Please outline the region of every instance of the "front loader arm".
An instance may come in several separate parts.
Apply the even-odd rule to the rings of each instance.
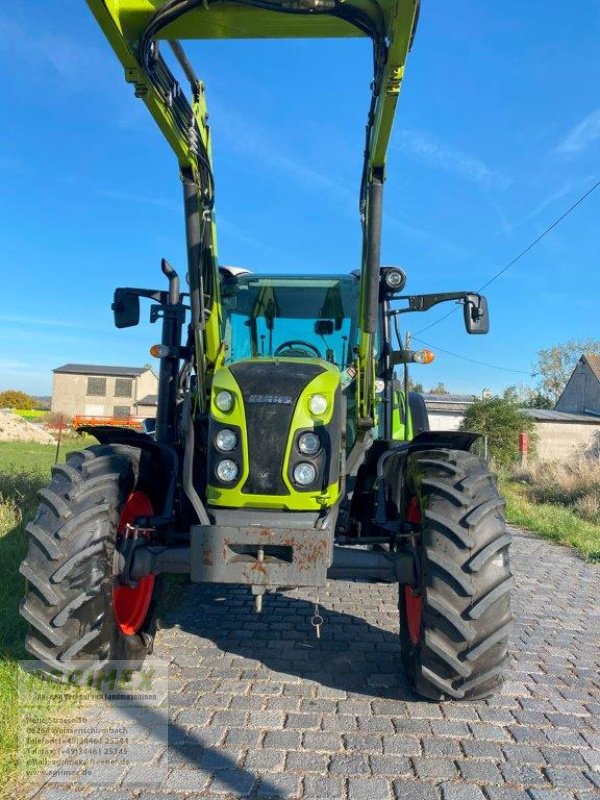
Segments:
[[[86,0],[125,70],[126,80],[135,86],[135,94],[143,100],[176,155],[184,183],[193,327],[196,345],[196,369],[200,383],[200,404],[205,400],[206,376],[220,355],[219,283],[215,226],[213,216],[214,193],[209,126],[203,84],[194,74],[177,41],[181,39],[292,38],[324,38],[369,37],[373,40],[374,68],[371,103],[368,117],[360,205],[363,233],[359,325],[361,332],[358,357],[360,373],[359,411],[365,428],[374,423],[375,400],[373,342],[377,318],[382,199],[386,154],[406,59],[415,30],[419,0]],[[171,45],[191,85],[192,101],[188,101],[160,52],[165,40]]]

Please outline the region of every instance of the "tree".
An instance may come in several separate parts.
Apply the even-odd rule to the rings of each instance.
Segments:
[[[488,441],[488,451],[490,455],[498,465],[508,465],[519,456],[519,434],[524,431],[530,434],[530,447],[534,444],[533,437],[534,423],[532,418],[525,414],[514,400],[503,397],[495,396],[487,399],[475,399],[472,405],[467,408],[459,429],[466,431],[476,431],[486,436]]]
[[[552,409],[555,406],[550,397],[537,390],[522,384],[508,386],[503,392],[502,397],[515,403],[522,408]]]
[[[449,394],[448,390],[442,382],[440,382],[429,390],[431,394],[444,395]]]
[[[589,338],[586,339],[571,340],[537,352],[538,360],[537,365],[533,374],[540,378],[538,385],[540,393],[550,398],[554,406],[563,390],[580,356],[585,353],[600,354],[600,340]]]
[[[410,380],[409,387],[410,385],[410,390],[417,393],[424,393],[424,388],[422,384],[423,383],[417,382],[413,384]]]
[[[0,392],[0,408],[8,408],[24,410],[34,409],[36,405],[34,400],[31,396],[24,392],[19,390],[10,389]]]

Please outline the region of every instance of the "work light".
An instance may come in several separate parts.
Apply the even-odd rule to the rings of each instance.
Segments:
[[[223,412],[227,412],[231,410],[233,406],[234,402],[234,397],[229,391],[223,390],[216,395],[215,400],[215,404],[219,410]]]
[[[293,475],[295,483],[302,486],[308,486],[314,482],[317,474],[316,469],[311,463],[305,462],[301,462],[294,467]]]
[[[303,433],[299,438],[298,443],[298,448],[300,452],[306,455],[315,455],[319,450],[321,445],[320,440],[318,435],[312,432]]]
[[[327,400],[322,394],[316,394],[312,395],[309,401],[309,409],[311,413],[316,416],[324,414],[327,409]]]
[[[216,471],[217,477],[224,482],[232,482],[237,478],[239,470],[237,465],[232,459],[223,459],[217,464]]]
[[[218,449],[227,452],[233,450],[237,444],[237,437],[233,430],[227,429],[223,429],[218,432],[215,438],[215,443]]]

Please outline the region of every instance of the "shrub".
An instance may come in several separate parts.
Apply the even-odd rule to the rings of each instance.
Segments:
[[[530,443],[530,453],[534,452],[535,447],[534,426],[533,420],[522,411],[514,400],[510,398],[494,396],[489,398],[475,400],[465,413],[460,429],[464,431],[475,431],[487,436],[489,456],[500,466],[508,465],[519,457],[519,433],[524,432],[529,433]]]
[[[35,401],[31,396],[24,392],[19,390],[10,389],[0,392],[0,408],[21,409],[25,410],[34,409],[36,405]]]

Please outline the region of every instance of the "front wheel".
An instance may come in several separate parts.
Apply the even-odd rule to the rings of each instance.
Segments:
[[[71,455],[66,464],[53,467],[53,478],[48,488],[40,492],[40,505],[34,521],[27,526],[29,549],[19,571],[27,580],[28,590],[19,610],[30,628],[25,645],[27,650],[51,672],[65,672],[73,660],[92,661],[100,668],[109,661],[125,660],[140,663],[151,648],[156,590],[154,575],[141,579],[135,588],[121,586],[115,571],[115,548],[136,518],[153,515],[150,469],[146,464],[144,451],[125,445],[97,445]]]
[[[400,624],[403,662],[411,684],[417,693],[431,699],[477,699],[489,696],[500,688],[507,657],[508,637],[511,624],[510,593],[512,582],[508,551],[511,538],[504,521],[503,502],[498,493],[495,479],[484,460],[469,452],[439,449],[414,453],[408,459],[405,479],[406,519],[415,525],[413,544],[419,566],[420,582],[416,588],[400,586]]]

